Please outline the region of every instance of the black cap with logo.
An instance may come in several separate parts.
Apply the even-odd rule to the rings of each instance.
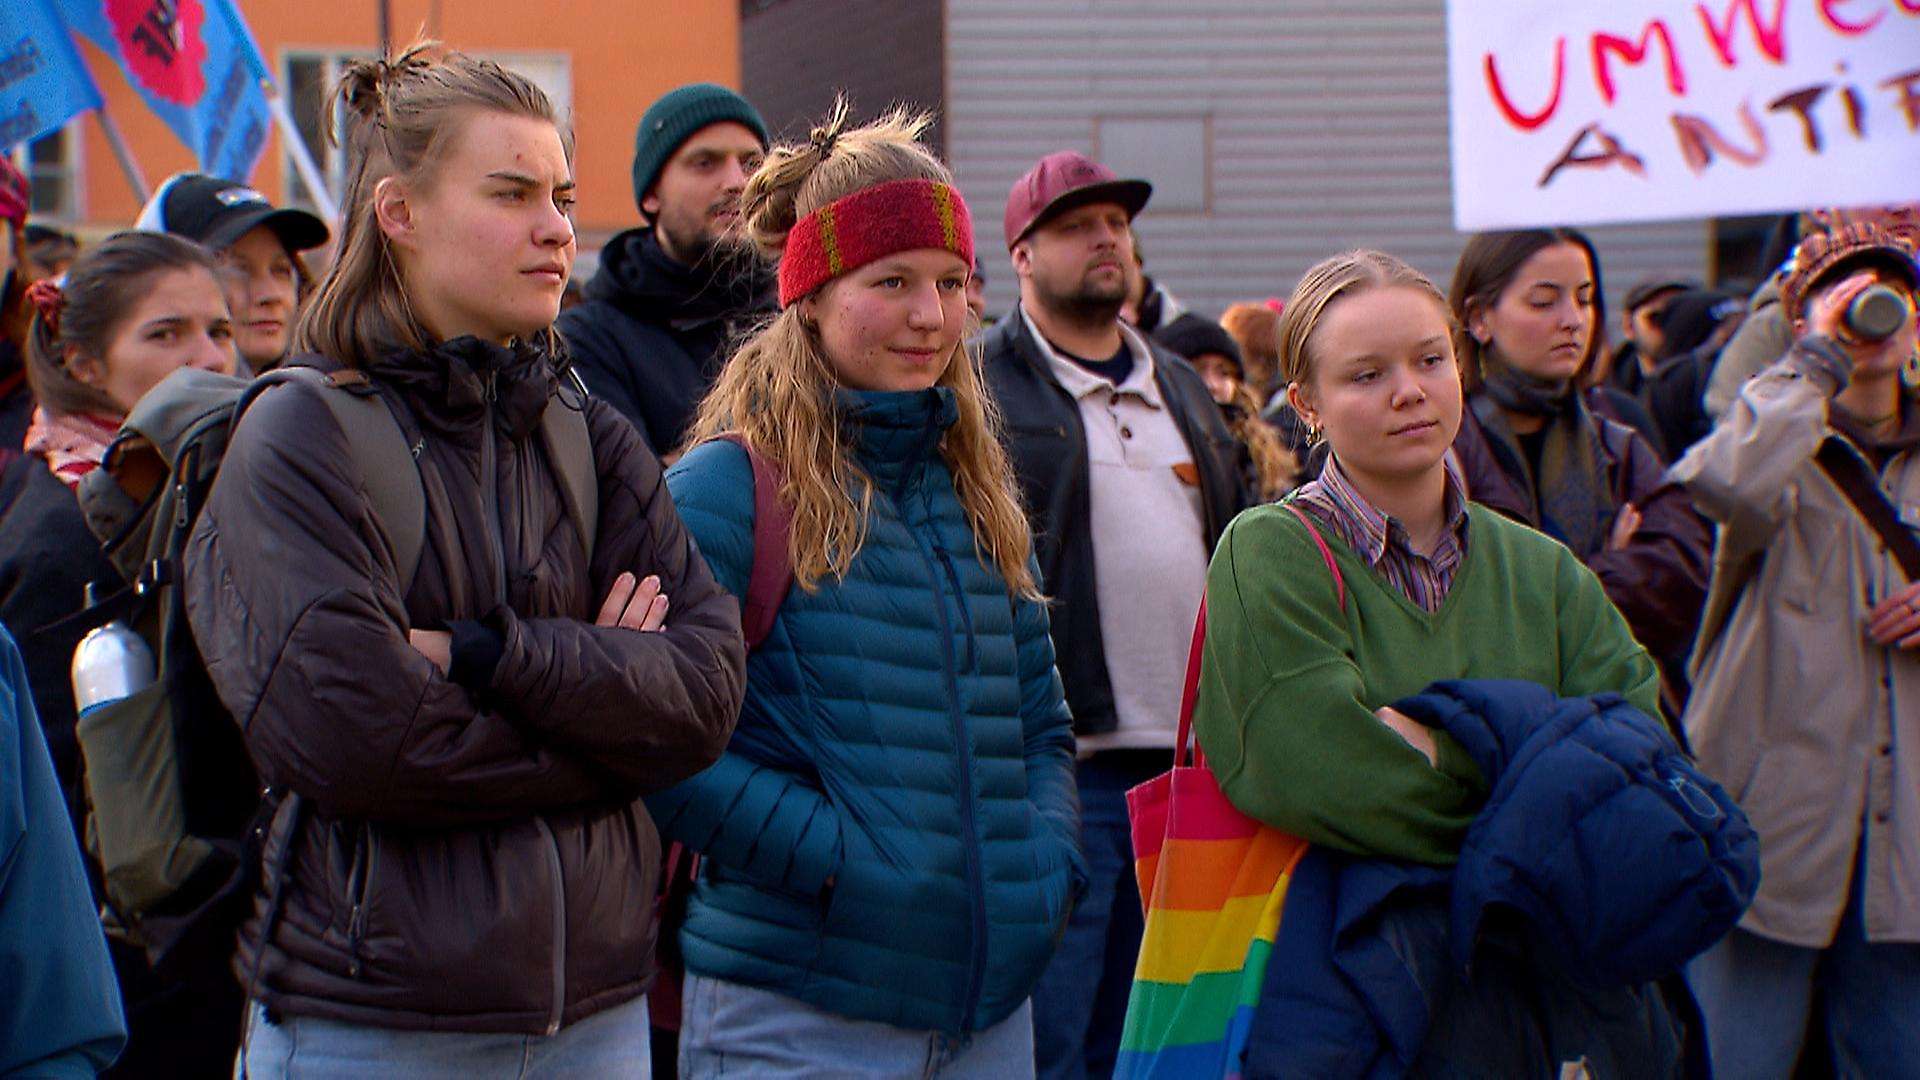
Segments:
[[[168,179],[149,201],[136,224],[137,228],[170,233],[190,239],[216,251],[226,248],[253,229],[263,225],[272,230],[291,253],[324,245],[331,235],[323,220],[312,214],[295,208],[275,208],[264,195],[247,185],[202,174],[182,173]]]

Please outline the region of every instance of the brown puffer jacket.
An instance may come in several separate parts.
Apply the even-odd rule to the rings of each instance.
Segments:
[[[393,1028],[545,1034],[644,993],[651,979],[659,837],[639,797],[703,770],[725,748],[742,699],[744,652],[735,602],[715,583],[674,511],[657,461],[627,422],[597,400],[584,404],[600,483],[597,538],[589,561],[536,428],[558,380],[545,356],[462,338],[428,353],[399,354],[369,368],[414,443],[427,505],[427,535],[409,595],[400,597],[391,553],[320,389],[292,383],[262,393],[240,423],[187,551],[186,588],[194,636],[267,784],[291,791],[267,834],[262,892],[242,935],[235,969],[269,1010]],[[501,650],[484,687],[459,686],[409,644],[408,631],[468,620],[489,628]],[[659,575],[671,602],[665,631],[653,634],[590,625],[613,580],[623,571]]]

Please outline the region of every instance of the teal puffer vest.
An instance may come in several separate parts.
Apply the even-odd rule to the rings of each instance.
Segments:
[[[688,970],[788,995],[841,1016],[956,1034],[981,1030],[1009,1016],[1031,993],[1085,878],[1078,840],[1072,737],[1043,606],[1011,596],[997,568],[982,561],[938,444],[958,413],[950,390],[899,393],[839,392],[835,406],[857,461],[875,485],[867,537],[844,580],[824,579],[816,592],[790,589],[770,636],[749,658],[747,699],[729,751],[713,768],[648,801],[663,832],[706,855],[680,941]],[[753,557],[753,478],[744,450],[713,441],[690,451],[667,476],[679,513],[723,586],[743,597]]]

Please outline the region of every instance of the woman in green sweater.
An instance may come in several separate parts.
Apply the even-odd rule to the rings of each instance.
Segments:
[[[1461,422],[1462,394],[1451,321],[1444,298],[1431,282],[1394,256],[1360,250],[1325,261],[1306,272],[1285,310],[1279,346],[1288,402],[1333,452],[1321,477],[1288,497],[1325,540],[1346,585],[1343,605],[1314,535],[1285,503],[1254,509],[1239,516],[1221,538],[1209,570],[1206,653],[1195,717],[1196,735],[1227,796],[1241,812],[1319,845],[1366,856],[1450,864],[1487,790],[1477,769],[1457,743],[1393,710],[1390,704],[1445,678],[1525,679],[1569,697],[1616,690],[1649,715],[1658,715],[1658,672],[1594,577],[1562,544],[1469,502],[1446,455]]]

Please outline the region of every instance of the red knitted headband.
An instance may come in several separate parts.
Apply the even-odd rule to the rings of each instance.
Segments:
[[[779,267],[779,302],[783,309],[832,279],[888,255],[910,250],[937,249],[949,251],[971,267],[974,249],[970,214],[960,193],[949,185],[931,180],[897,180],[870,186],[833,202],[800,219],[789,233]]]

